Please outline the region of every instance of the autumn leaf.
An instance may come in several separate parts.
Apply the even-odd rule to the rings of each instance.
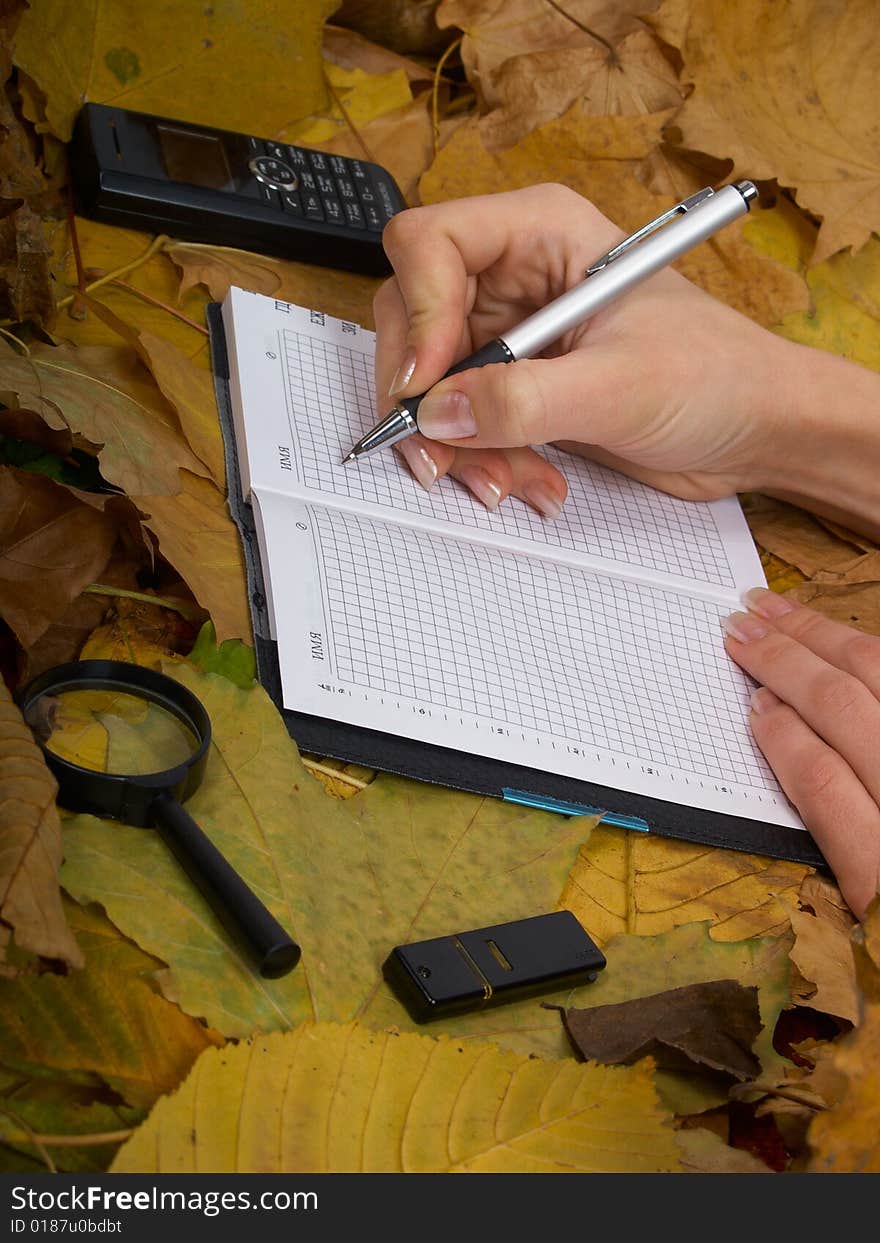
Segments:
[[[0,679],[0,922],[0,962],[11,929],[19,949],[64,961],[71,967],[83,966],[83,956],[62,914],[58,875],[62,854],[61,832],[55,801],[57,786],[4,683]]]
[[[117,535],[116,522],[96,504],[88,504],[84,496],[41,475],[0,466],[0,613],[25,649],[35,643],[87,585],[97,580],[109,560]]]
[[[244,561],[240,535],[229,513],[226,496],[209,480],[182,470],[179,477],[180,489],[176,495],[160,495],[137,497],[137,504],[145,512],[144,525],[156,534],[162,554],[183,578],[201,606],[211,615],[220,639],[243,638],[250,641],[251,629]]]
[[[734,5],[721,0],[668,0],[649,20],[662,37],[682,52],[682,80],[695,88],[675,119],[682,145],[734,160],[734,176],[777,180],[781,185],[795,188],[798,203],[823,219],[813,260],[818,262],[844,247],[862,248],[880,219],[880,120],[876,106],[876,85],[880,70],[880,49],[876,37],[876,7],[872,0],[849,0],[843,22],[839,8],[814,0],[794,5],[766,5],[760,0],[744,0]]]
[[[245,692],[219,677],[172,665],[166,669],[196,692],[210,714],[214,740],[205,781],[187,809],[303,948],[302,966],[280,981],[263,980],[252,971],[155,834],[80,816],[66,822],[64,884],[79,900],[100,902],[123,932],[170,965],[180,1005],[229,1035],[292,1027],[307,1017],[340,1020],[361,1017],[375,1023],[374,1006],[392,1006],[396,1017],[405,1015],[382,981],[381,964],[396,944],[552,910],[588,825],[466,794],[381,776],[352,800],[331,799],[305,771],[281,719],[261,687]],[[561,1036],[559,1017],[549,1012],[547,1020]]]
[[[257,1038],[238,1047],[204,1053],[178,1092],[159,1103],[146,1123],[120,1151],[112,1167],[113,1173],[200,1172],[507,1172],[673,1172],[681,1167],[669,1118],[656,1101],[649,1061],[626,1069],[524,1058],[481,1043],[462,1048],[453,1039],[371,1031],[357,1025],[307,1024],[288,1034]],[[220,1119],[212,1102],[226,1103]]]
[[[381,281],[375,278],[350,274],[224,247],[191,243],[170,243],[166,249],[168,255],[181,271],[180,292],[182,296],[194,287],[205,286],[214,301],[222,301],[231,285],[324,311],[337,317],[369,327],[372,322],[372,301]]]
[[[210,370],[208,344],[204,328],[204,308],[207,300],[204,290],[196,288],[178,297],[179,282],[176,268],[161,246],[153,250],[153,239],[145,233],[112,226],[77,216],[74,223],[83,266],[92,279],[105,279],[115,272],[122,272],[91,292],[92,301],[97,300],[118,318],[171,342],[205,371]],[[83,318],[72,317],[72,307],[61,310],[52,328],[55,340],[79,346],[119,346],[118,333],[88,309]],[[73,293],[78,283],[72,235],[68,219],[47,226],[53,246],[52,268],[61,300]]]
[[[566,1029],[583,1057],[608,1065],[629,1064],[649,1055],[661,1069],[710,1071],[741,1081],[755,1078],[761,1067],[751,1048],[762,1026],[757,1007],[757,988],[740,986],[735,980],[716,980],[683,986],[634,1000],[582,1010],[570,1008],[565,1015]]]
[[[636,17],[650,6],[644,2],[612,6],[605,0],[575,0],[562,6],[539,0],[515,0],[501,4],[496,0],[445,0],[438,11],[439,25],[456,25],[465,31],[461,55],[467,74],[489,115],[481,122],[481,135],[489,151],[511,145],[548,121],[557,119],[576,101],[582,102],[583,112],[593,115],[643,115],[679,106],[682,96],[676,73],[657,42]]]
[[[127,1104],[146,1109],[178,1084],[202,1049],[223,1044],[221,1037],[162,997],[149,979],[161,965],[127,941],[99,913],[67,905],[85,958],[85,967],[73,978],[47,973],[20,977],[13,981],[0,981],[0,1046],[4,1068],[23,1074],[63,1078],[85,1084],[107,1083]]]
[[[680,1151],[683,1172],[723,1174],[728,1173],[768,1174],[772,1172],[766,1164],[747,1152],[730,1146],[710,1130],[700,1127],[677,1130],[676,1143]]]
[[[93,0],[84,6],[75,0],[34,0],[20,22],[13,45],[14,62],[32,78],[44,95],[47,126],[60,138],[69,140],[75,115],[87,100],[268,137],[280,136],[287,124],[320,106],[326,97],[320,66],[320,40],[323,21],[338,5],[334,0],[258,0],[242,10],[234,6],[182,6],[173,0],[160,0],[138,10],[136,24],[127,5],[102,5]],[[217,89],[220,83],[234,83],[234,89]]]
[[[647,835],[640,835],[600,824],[582,849],[562,896],[562,904],[572,911],[602,946],[621,932],[655,937],[678,926],[708,921],[713,941],[738,941],[753,936],[776,936],[787,930],[792,912],[797,909],[798,888],[810,869],[804,865]]]
[[[800,895],[801,902],[808,909],[792,912],[791,922],[796,941],[791,951],[791,959],[810,986],[807,991],[799,994],[799,1000],[813,1008],[855,1023],[859,1022],[859,997],[856,980],[851,937],[857,922],[833,882],[815,874],[805,879]]]
[[[472,121],[457,129],[420,182],[422,202],[432,203],[463,195],[511,190],[544,181],[561,181],[594,202],[608,217],[625,230],[636,229],[673,205],[672,197],[652,194],[636,177],[642,162],[654,149],[667,114],[633,117],[589,117],[576,105],[559,120],[542,126],[505,151],[490,153],[483,144],[478,125]],[[736,222],[714,238],[711,245],[695,248],[679,261],[676,268],[701,287],[767,327],[779,322],[787,313],[807,307],[807,289],[799,274],[755,251],[742,236],[742,222]]]
[[[207,469],[191,451],[179,431],[176,416],[131,350],[111,347],[74,348],[34,345],[26,358],[0,340],[0,391],[12,391],[23,405],[39,413],[50,427],[69,427],[97,447],[103,478],[132,495],[171,494],[179,490],[178,470],[182,468],[203,475]]]
[[[859,1027],[839,1041],[830,1057],[828,1071],[839,1087],[841,1099],[828,1110],[817,1115],[809,1128],[808,1140],[812,1155],[806,1171],[812,1173],[851,1172],[880,1173],[880,1149],[877,1142],[877,1130],[880,1117],[880,1005],[874,1003],[867,1006]]]
[[[689,985],[726,979],[757,988],[762,1030],[753,1048],[766,1074],[772,1074],[782,1062],[772,1045],[772,1036],[780,1010],[789,1002],[789,952],[792,936],[752,937],[736,942],[711,941],[705,922],[686,925],[654,937],[620,934],[604,947],[608,965],[595,984],[579,992],[575,1007],[586,1008],[625,1002]],[[727,1096],[711,1078],[658,1071],[657,1084],[662,1100],[679,1115],[700,1113]]]

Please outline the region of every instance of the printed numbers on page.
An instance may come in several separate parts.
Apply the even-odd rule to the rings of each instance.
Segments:
[[[347,688],[326,683],[319,683],[319,688],[331,693],[350,695],[351,693]]]

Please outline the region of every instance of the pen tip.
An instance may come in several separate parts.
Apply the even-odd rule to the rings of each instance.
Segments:
[[[357,455],[354,451],[350,451],[342,460],[342,464],[345,465],[352,461],[356,460]]]

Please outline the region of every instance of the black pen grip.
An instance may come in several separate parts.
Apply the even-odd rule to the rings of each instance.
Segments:
[[[507,363],[515,361],[514,355],[504,341],[500,338],[496,338],[483,346],[473,353],[452,366],[445,374],[444,379],[455,374],[475,368],[497,363]],[[426,393],[422,393],[414,397],[400,400],[397,405],[406,409],[412,417],[416,419],[418,407]]]
[[[183,807],[169,795],[161,794],[151,807],[152,818],[162,837],[190,878],[200,890],[228,931],[246,945],[261,974],[268,978],[278,978],[292,969],[300,959],[300,949]]]

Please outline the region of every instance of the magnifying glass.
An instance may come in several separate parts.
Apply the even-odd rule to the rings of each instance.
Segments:
[[[208,713],[196,696],[169,676],[134,664],[112,660],[84,660],[56,666],[33,679],[18,695],[19,705],[57,781],[61,806],[138,826],[156,828],[231,935],[247,950],[261,976],[279,978],[297,966],[301,950],[182,806],[202,783],[212,734]]]

